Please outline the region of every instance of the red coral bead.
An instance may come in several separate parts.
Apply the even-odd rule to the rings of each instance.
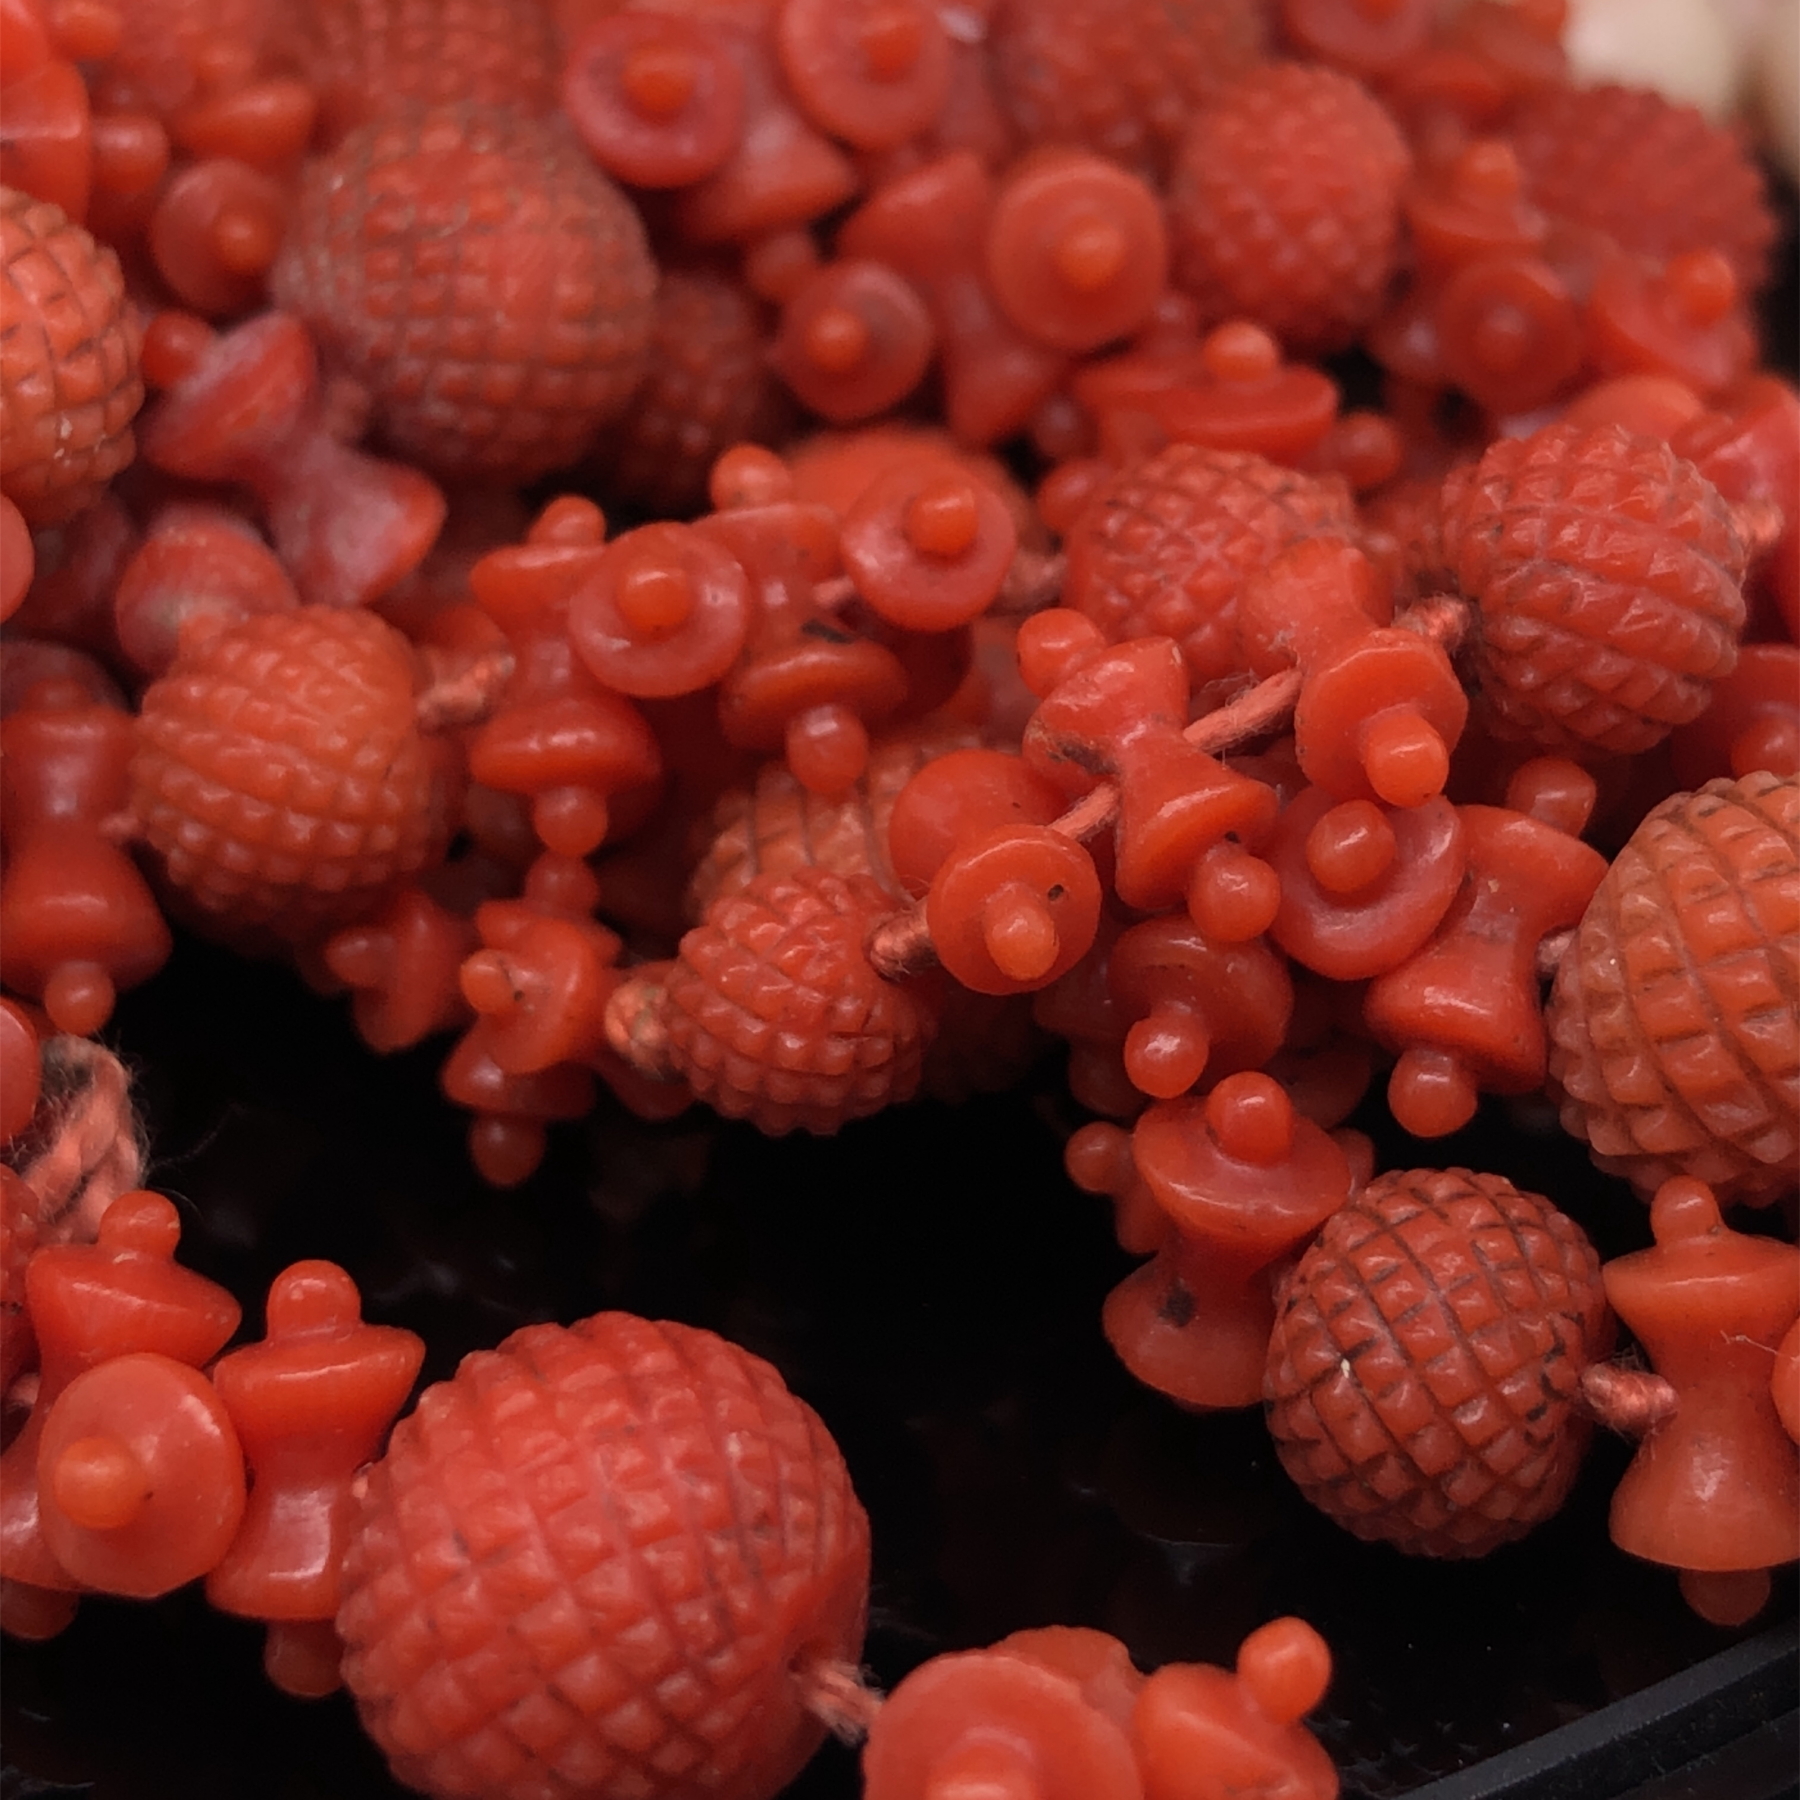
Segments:
[[[548,113],[554,105],[557,55],[550,18],[538,0],[315,0],[295,13],[302,69],[317,89],[321,122],[329,140],[406,102],[508,104],[535,114]]]
[[[869,1570],[868,1523],[826,1427],[765,1362],[704,1330],[606,1312],[569,1328],[538,1324],[464,1360],[454,1379],[429,1388],[372,1470],[343,1564],[344,1677],[364,1722],[403,1783],[431,1795],[532,1800],[555,1794],[626,1800],[704,1793],[719,1800],[767,1800],[795,1776],[824,1733],[803,1704],[796,1663],[860,1655]]]
[[[402,112],[350,132],[334,151],[309,163],[272,284],[282,303],[314,328],[326,353],[372,394],[379,426],[394,449],[438,472],[519,481],[575,461],[602,425],[623,409],[640,375],[651,328],[655,271],[635,209],[589,161],[566,126],[509,109],[465,105]]]
[[[55,206],[10,188],[0,189],[0,300],[0,393],[4,399],[6,427],[0,454],[0,488],[34,527],[62,523],[88,505],[135,454],[131,423],[144,398],[139,369],[140,332],[129,310],[118,258]]]
[[[711,466],[734,443],[773,441],[788,410],[765,360],[769,332],[763,309],[741,284],[706,267],[664,269],[658,287],[646,371],[628,409],[598,445],[595,464],[604,497],[617,497],[653,517],[688,514],[704,507]]]
[[[1405,141],[1387,111],[1355,80],[1328,69],[1277,63],[1248,75],[1197,116],[1184,139],[1169,193],[1175,284],[1196,296],[1209,318],[1245,317],[1265,326],[1293,349],[1341,349],[1373,317],[1385,293],[1397,251],[1400,193],[1412,162]]]
[[[216,922],[228,928],[265,926],[284,936],[299,936],[367,910],[396,880],[426,864],[443,839],[443,807],[432,752],[415,725],[413,651],[399,632],[367,612],[309,608],[251,618],[185,647],[168,674],[144,693],[131,769],[131,811],[170,882]]]
[[[1188,669],[1197,686],[1232,676],[1241,665],[1236,626],[1237,600],[1242,584],[1286,546],[1314,535],[1352,535],[1355,509],[1341,480],[1306,476],[1252,454],[1174,443],[1147,460],[1124,468],[1100,489],[1069,531],[1064,604],[1093,620],[1111,643],[1144,636],[1168,636],[1181,644]]]
[[[1028,144],[1080,145],[1144,175],[1162,175],[1192,110],[1261,58],[1267,31],[1262,7],[1247,0],[1005,0],[990,27],[996,83],[1002,105]]]
[[[1478,464],[1455,471],[1444,485],[1439,526],[1444,568],[1480,610],[1470,664],[1493,722],[1505,734],[1550,750],[1643,751],[1706,709],[1714,682],[1733,668],[1745,610],[1741,587],[1746,552],[1731,510],[1709,481],[1661,443],[1612,426],[1556,425],[1492,445]]]
[[[1624,247],[1661,260],[1684,252],[1717,249],[1729,258],[1746,290],[1755,290],[1766,277],[1776,228],[1760,171],[1738,133],[1710,122],[1698,111],[1648,89],[1608,86],[1575,88],[1556,84],[1525,98],[1507,128],[1533,203],[1562,220],[1608,233]]]
[[[841,876],[821,868],[798,868],[784,874],[758,876],[741,893],[715,900],[704,923],[683,938],[679,957],[667,976],[663,1006],[672,1064],[699,1096],[730,1117],[746,1117],[773,1135],[800,1127],[821,1134],[910,1097],[917,1089],[929,1022],[907,990],[878,976],[863,950],[864,939],[875,921],[894,910],[894,901],[868,876]]]
[[[1540,1196],[1522,1192],[1498,1175],[1418,1170],[1378,1176],[1331,1217],[1285,1289],[1270,1347],[1265,1390],[1270,1425],[1283,1465],[1312,1502],[1356,1536],[1434,1558],[1479,1556],[1522,1536],[1559,1507],[1574,1479],[1589,1435],[1576,1403],[1581,1370],[1610,1350],[1611,1332],[1597,1257],[1580,1228]]]
[[[1758,773],[1671,798],[1645,818],[1603,879],[1559,968],[1548,1011],[1551,1083],[1567,1130],[1588,1143],[1599,1166],[1630,1178],[1646,1199],[1667,1177],[1689,1174],[1713,1185],[1722,1198],[1769,1200],[1791,1186],[1800,1136],[1800,1029],[1793,1002],[1800,971],[1800,780]]]

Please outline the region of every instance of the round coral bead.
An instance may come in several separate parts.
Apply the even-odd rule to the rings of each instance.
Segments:
[[[498,1800],[677,1800],[766,1800],[796,1775],[824,1733],[803,1703],[797,1663],[860,1656],[869,1574],[868,1523],[827,1429],[767,1363],[702,1329],[605,1312],[571,1327],[534,1325],[463,1361],[454,1379],[428,1388],[372,1469],[344,1559],[338,1629],[345,1643],[344,1682],[400,1781],[429,1795]]]
[[[748,1118],[764,1131],[776,1135],[799,1127],[820,1134],[909,1098],[917,1090],[929,1022],[908,990],[877,975],[863,949],[872,924],[895,909],[895,901],[869,876],[842,876],[821,867],[804,867],[754,878],[740,893],[715,899],[703,924],[686,934],[666,983],[664,1006],[671,1062],[699,1096],[727,1116]]]
[[[1196,685],[1229,678],[1240,669],[1236,602],[1242,584],[1287,546],[1317,535],[1354,535],[1356,513],[1347,487],[1336,477],[1318,478],[1280,467],[1258,455],[1177,443],[1119,472],[1103,485],[1072,526],[1065,544],[1069,566],[1062,604],[1089,617],[1112,643],[1147,636],[1168,636],[1179,642]]]
[[[1777,228],[1762,174],[1738,132],[1709,122],[1699,111],[1648,89],[1618,86],[1572,87],[1555,84],[1524,99],[1507,129],[1533,204],[1563,220],[1605,232],[1625,248],[1661,260],[1689,251],[1719,250],[1730,260],[1746,290],[1754,291],[1765,280]]]
[[[393,882],[425,864],[444,841],[444,807],[430,747],[415,726],[413,652],[401,633],[369,613],[315,607],[253,617],[184,645],[173,666],[143,696],[130,772],[130,811],[172,885],[223,929],[262,927],[295,939],[354,916],[380,898]]]
[[[1603,878],[1558,969],[1548,1011],[1551,1082],[1566,1130],[1586,1141],[1601,1168],[1628,1177],[1646,1200],[1671,1176],[1687,1174],[1709,1183],[1722,1199],[1770,1200],[1792,1186],[1800,1137],[1800,1028],[1794,1002],[1800,983],[1800,780],[1759,772],[1668,799],[1644,820]]]
[[[322,123],[331,139],[405,102],[509,104],[543,115],[554,108],[558,57],[554,32],[546,9],[535,0],[314,0],[295,14],[300,65],[317,90]]]
[[[1576,1404],[1581,1371],[1610,1350],[1612,1331],[1597,1256],[1580,1228],[1542,1197],[1518,1191],[1503,1176],[1417,1169],[1377,1177],[1330,1218],[1285,1288],[1271,1341],[1265,1383],[1269,1423],[1283,1464],[1310,1501],[1356,1536],[1415,1554],[1447,1558],[1479,1556],[1522,1536],[1559,1507],[1573,1482],[1590,1432]]]
[[[1183,141],[1169,196],[1175,283],[1196,298],[1207,318],[1247,317],[1279,336],[1291,348],[1313,352],[1343,348],[1378,310],[1393,270],[1398,240],[1400,190],[1412,163],[1401,132],[1385,109],[1355,79],[1328,69],[1283,63],[1250,73],[1195,118]]]
[[[1474,466],[1455,470],[1444,484],[1438,530],[1444,569],[1479,609],[1469,663],[1494,727],[1549,751],[1641,752],[1706,710],[1714,682],[1733,669],[1746,608],[1740,586],[1747,554],[1730,508],[1708,480],[1660,442],[1615,427],[1555,424],[1522,439],[1499,439]]]
[[[1163,174],[1192,110],[1261,58],[1267,36],[1264,9],[1253,0],[1002,0],[989,29],[995,81],[1001,103],[1026,144],[1080,145],[1151,178]]]
[[[0,188],[0,392],[5,414],[4,442],[0,446],[0,489],[33,527],[61,523],[92,503],[106,483],[131,461],[136,447],[130,425],[144,398],[139,368],[140,334],[128,306],[118,258],[54,205],[11,188]]]
[[[281,303],[313,327],[328,357],[370,391],[381,431],[393,449],[443,475],[521,481],[575,461],[602,425],[622,410],[641,373],[650,333],[656,274],[637,213],[617,187],[588,160],[565,122],[534,118],[513,109],[466,105],[406,110],[357,128],[306,168],[272,285]]]
[[[656,517],[687,514],[704,508],[711,466],[734,443],[775,439],[788,411],[766,361],[768,328],[763,309],[740,283],[705,267],[665,269],[658,290],[646,373],[627,411],[598,447],[597,472],[604,491]]]

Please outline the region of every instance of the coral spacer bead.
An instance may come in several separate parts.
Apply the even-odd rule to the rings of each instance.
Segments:
[[[839,1453],[822,1423],[768,1364],[706,1331],[606,1312],[570,1327],[535,1325],[465,1359],[452,1380],[429,1387],[369,1473],[345,1556],[338,1629],[345,1643],[344,1681],[399,1781],[433,1796],[517,1800],[561,1790],[599,1800],[702,1791],[737,1800],[771,1800],[809,1758],[825,1729],[807,1709],[799,1666],[860,1657],[869,1572],[868,1525]]]

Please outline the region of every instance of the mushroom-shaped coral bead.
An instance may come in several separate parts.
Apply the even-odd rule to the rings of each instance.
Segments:
[[[430,1795],[502,1800],[675,1800],[768,1800],[796,1775],[824,1733],[804,1704],[802,1674],[810,1661],[859,1658],[869,1577],[869,1526],[827,1429],[767,1363],[704,1330],[605,1312],[573,1326],[534,1325],[463,1361],[454,1379],[429,1387],[372,1469],[344,1559],[338,1629],[345,1643],[344,1680],[399,1781]]]
[[[1294,350],[1318,351],[1342,348],[1372,319],[1384,296],[1399,245],[1400,191],[1412,163],[1403,136],[1387,111],[1355,79],[1324,68],[1277,62],[1246,76],[1195,118],[1184,139],[1169,195],[1175,284],[1195,296],[1209,318],[1244,317],[1264,326]]]
[[[1353,1534],[1419,1555],[1477,1557],[1520,1537],[1561,1506],[1589,1438],[1586,1416],[1576,1406],[1581,1370],[1610,1351],[1612,1331],[1596,1256],[1580,1228],[1545,1200],[1495,1175],[1419,1170],[1380,1175],[1332,1216],[1289,1280],[1271,1340],[1265,1386],[1269,1422],[1283,1465],[1312,1502]]]
[[[913,1096],[931,1023],[908,990],[877,975],[863,949],[871,925],[895,909],[895,902],[872,878],[814,867],[758,876],[740,893],[715,899],[703,924],[686,934],[667,980],[663,1005],[672,1064],[701,1097],[727,1116],[748,1118],[772,1135],[800,1127],[820,1134]]]
[[[60,523],[86,507],[135,454],[131,422],[144,399],[139,370],[139,331],[129,311],[118,258],[56,206],[11,188],[0,188],[0,388],[5,414],[4,444],[0,444],[0,489],[33,527]]]
[[[1586,427],[1559,422],[1521,439],[1499,439],[1475,465],[1454,471],[1443,487],[1439,525],[1444,569],[1478,609],[1470,665],[1492,724],[1503,734],[1554,751],[1641,752],[1706,710],[1714,682],[1734,668],[1743,621],[1746,548],[1727,503],[1699,471],[1659,442],[1612,425]]]
[[[622,410],[641,372],[651,328],[655,270],[637,214],[623,194],[589,161],[566,124],[507,108],[461,105],[397,111],[350,132],[334,150],[307,165],[291,230],[272,275],[273,289],[317,334],[328,359],[370,391],[379,428],[393,449],[443,475],[521,481],[576,461],[600,427]]]
[[[1712,1185],[1720,1198],[1767,1202],[1791,1186],[1800,1136],[1800,1029],[1794,1006],[1800,979],[1800,780],[1758,772],[1670,798],[1647,816],[1604,876],[1561,963],[1549,1004],[1550,1076],[1565,1128],[1586,1141],[1601,1168],[1628,1177],[1647,1200],[1668,1177],[1689,1174]]]
[[[185,644],[172,667],[143,697],[130,770],[129,812],[172,886],[227,933],[260,926],[284,937],[298,937],[357,915],[401,877],[422,867],[444,840],[444,804],[434,754],[416,724],[413,652],[400,633],[369,612],[313,607],[252,617]]]

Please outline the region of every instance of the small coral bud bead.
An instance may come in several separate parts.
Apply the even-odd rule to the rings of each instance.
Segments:
[[[789,719],[783,741],[788,768],[808,791],[825,796],[841,794],[854,785],[868,763],[869,745],[868,731],[856,713],[841,703],[833,702],[805,709]]]
[[[1391,867],[1398,847],[1394,830],[1381,810],[1371,802],[1350,800],[1333,807],[1318,820],[1306,837],[1305,852],[1308,868],[1321,887],[1336,896],[1355,894],[1381,878]]]
[[[693,614],[693,584],[681,570],[641,562],[619,582],[619,614],[639,637],[659,637],[681,629]]]
[[[1260,1073],[1249,1072],[1227,1077],[1208,1095],[1204,1112],[1207,1128],[1227,1155],[1241,1161],[1273,1165],[1286,1157],[1293,1146],[1296,1116],[1292,1103],[1279,1083]]]
[[[1211,847],[1197,864],[1186,893],[1189,915],[1204,934],[1221,943],[1244,943],[1267,931],[1276,918],[1281,902],[1280,878],[1267,862],[1226,840]]]
[[[74,1440],[63,1449],[51,1473],[51,1492],[55,1504],[72,1523],[86,1530],[112,1530],[129,1524],[137,1518],[150,1494],[150,1476],[127,1442],[109,1435],[96,1435]]]
[[[982,920],[983,940],[998,970],[1011,981],[1029,985],[1043,978],[1058,960],[1059,944],[1055,924],[1047,908],[1029,888],[1014,887],[997,890],[984,905]]]
[[[1015,648],[1022,677],[1031,692],[1041,697],[1048,695],[1077,665],[1106,647],[1107,639],[1096,623],[1071,609],[1053,608],[1030,617],[1020,626]]]
[[[1261,1711],[1284,1724],[1295,1723],[1320,1703],[1331,1680],[1332,1658],[1326,1642],[1313,1627],[1301,1619],[1290,1617],[1272,1621],[1243,1639],[1236,1661],[1237,1672]]]
[[[714,508],[721,511],[778,503],[792,497],[793,478],[786,464],[775,453],[757,445],[745,443],[734,446],[717,459],[709,477],[709,497]]]
[[[1449,772],[1449,754],[1441,735],[1429,722],[1410,708],[1389,708],[1366,722],[1360,734],[1361,761],[1376,795],[1393,806],[1415,806],[1441,792]]]
[[[922,553],[951,559],[963,554],[974,541],[979,522],[976,493],[968,480],[949,478],[924,488],[905,508],[903,529],[910,543]]]
[[[1388,1101],[1395,1120],[1412,1135],[1423,1138],[1440,1137],[1461,1129],[1473,1118],[1479,1101],[1479,1089],[1470,1069],[1452,1054],[1436,1047],[1413,1045],[1402,1051],[1389,1082]]]

